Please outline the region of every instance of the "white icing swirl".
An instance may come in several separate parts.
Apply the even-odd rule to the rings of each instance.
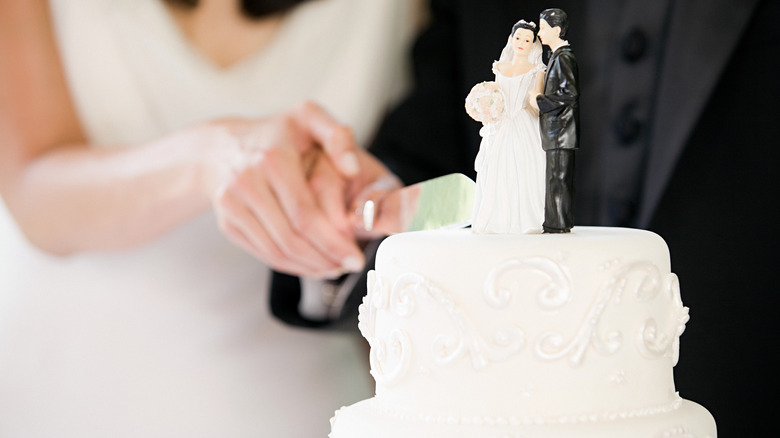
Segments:
[[[546,257],[528,257],[508,260],[497,266],[491,270],[485,282],[484,295],[488,303],[498,309],[508,306],[511,299],[511,291],[500,285],[500,279],[505,275],[513,271],[527,271],[532,275],[539,275],[544,277],[548,280],[540,289],[537,294],[538,304],[545,310],[553,310],[566,304],[571,296],[571,289],[569,277],[560,264]]]

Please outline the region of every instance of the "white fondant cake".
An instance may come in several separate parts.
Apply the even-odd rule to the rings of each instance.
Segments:
[[[369,276],[368,293],[360,310],[360,329],[371,345],[371,372],[376,382],[376,396],[339,410],[332,420],[331,438],[431,437],[530,438],[544,437],[655,438],[668,437],[715,438],[715,421],[705,408],[677,396],[671,371],[678,358],[679,337],[688,319],[688,309],[681,303],[678,279],[670,270],[669,252],[663,239],[650,232],[634,229],[578,227],[568,234],[542,235],[482,235],[466,230],[413,232],[388,237],[379,248],[375,269]]]

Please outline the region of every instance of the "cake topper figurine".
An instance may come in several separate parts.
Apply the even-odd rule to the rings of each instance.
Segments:
[[[530,96],[539,94],[542,90],[545,67],[541,59],[542,47],[536,34],[538,28],[535,23],[520,20],[512,28],[500,57],[492,66],[496,82],[483,82],[473,87],[466,100],[466,111],[470,116],[484,125],[480,131],[482,139],[475,163],[477,174],[477,183],[472,221],[473,232],[494,234],[503,233],[541,233],[544,216],[544,200],[545,156],[541,145],[540,126],[536,109],[530,105]]]
[[[542,141],[542,146],[546,155],[546,178],[545,211],[543,227],[545,233],[565,233],[570,231],[573,226],[573,185],[575,166],[575,151],[578,147],[579,128],[578,91],[578,69],[575,56],[567,41],[563,39],[566,35],[568,26],[567,14],[562,10],[553,8],[541,11],[538,35],[544,45],[548,46],[552,52],[548,64],[542,93],[532,95],[528,103],[538,110]]]

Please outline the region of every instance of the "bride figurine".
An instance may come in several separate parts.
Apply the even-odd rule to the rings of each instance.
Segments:
[[[546,160],[541,144],[538,114],[528,103],[529,93],[538,93],[542,90],[545,67],[541,60],[542,46],[536,35],[537,27],[535,23],[521,20],[514,25],[499,60],[492,64],[496,82],[485,82],[475,85],[466,100],[466,110],[471,117],[485,124],[480,131],[482,139],[475,163],[477,189],[472,224],[472,231],[485,234],[520,233],[541,233],[544,219],[545,174]]]

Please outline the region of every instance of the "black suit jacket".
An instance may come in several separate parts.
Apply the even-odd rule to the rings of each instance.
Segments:
[[[579,113],[578,68],[576,58],[570,46],[562,46],[551,55],[545,76],[543,93],[537,97],[539,113],[542,147],[545,151],[555,149],[577,149],[579,136]]]

